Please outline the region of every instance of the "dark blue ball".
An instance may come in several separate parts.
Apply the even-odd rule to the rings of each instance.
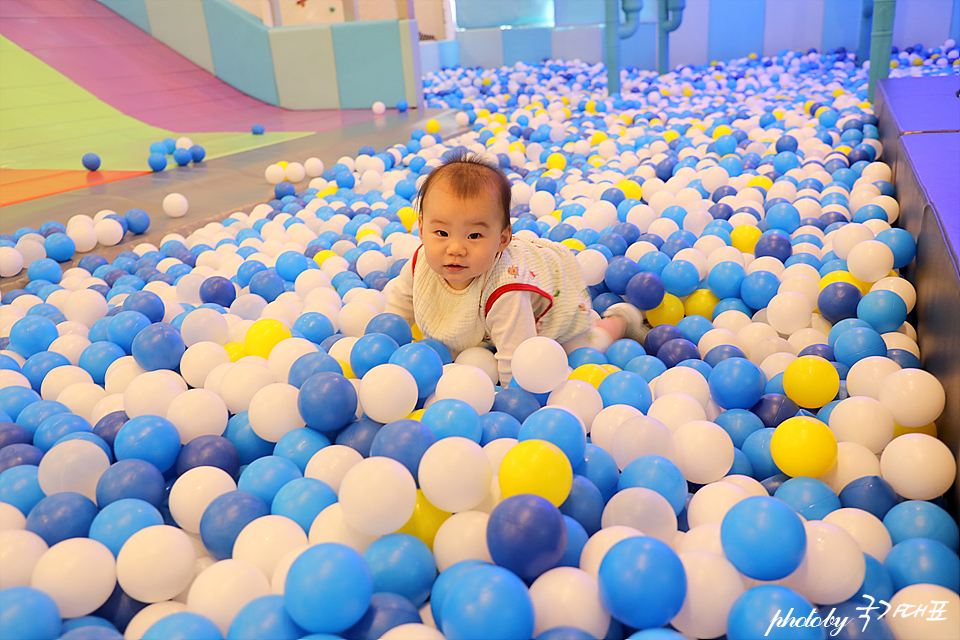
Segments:
[[[204,435],[193,439],[181,448],[176,461],[176,472],[178,476],[193,468],[201,466],[210,466],[219,468],[235,478],[239,475],[240,459],[239,453],[233,443],[225,437],[213,435]]]
[[[86,153],[82,158],[82,163],[85,168],[89,171],[97,171],[101,165],[101,159],[97,154],[93,153]]]
[[[673,367],[685,360],[694,359],[700,359],[699,349],[693,343],[683,338],[675,338],[664,343],[656,352],[657,357],[669,368]]]
[[[192,155],[188,149],[179,148],[174,151],[173,156],[174,160],[178,166],[185,166],[189,164],[192,160]]]

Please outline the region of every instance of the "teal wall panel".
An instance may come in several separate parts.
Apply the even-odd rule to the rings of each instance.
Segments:
[[[456,0],[456,18],[458,27],[464,29],[487,28],[505,26],[540,25],[548,25],[554,22],[554,0]]]
[[[577,59],[590,64],[594,64],[603,61],[604,54],[603,45],[603,27],[599,25],[558,28],[553,30],[551,35],[552,43],[552,59],[572,60]]]
[[[151,34],[161,42],[207,71],[214,73],[214,67],[209,38],[202,0],[145,0],[146,8],[150,20]]]
[[[151,33],[151,29],[148,14],[144,0],[97,0],[102,4],[129,21],[147,33]]]
[[[465,67],[475,67],[494,68],[504,65],[502,38],[503,30],[497,28],[493,29],[477,29],[460,31],[456,34],[459,45],[461,65]]]
[[[422,70],[424,74],[435,73],[440,70],[440,52],[439,41],[421,41],[419,44]]]
[[[640,69],[656,69],[657,35],[657,24],[650,22],[641,22],[636,32],[629,38],[620,40],[620,68],[633,67]]]
[[[400,53],[400,38],[396,19],[386,21],[350,22],[332,24],[331,28],[336,66],[341,108],[360,108],[369,109],[374,102],[379,101],[392,105],[406,96],[403,65]]]
[[[765,0],[711,0],[710,7],[708,46],[708,60],[723,60],[744,57],[752,53],[761,54],[764,42]]]
[[[268,31],[280,107],[294,110],[315,109],[340,109],[340,102],[336,68],[331,30],[329,24],[273,28]]]
[[[216,75],[229,84],[255,98],[273,105],[280,105],[267,29],[260,20],[227,0],[203,0],[203,4]]]
[[[460,66],[461,62],[460,47],[458,40],[447,40],[438,42],[439,56],[440,58],[439,63],[441,69],[451,68]]]
[[[531,63],[540,62],[551,57],[551,28],[522,28],[506,29],[502,31],[503,65],[511,66],[520,61]]]
[[[556,26],[569,26],[601,23],[605,21],[605,7],[604,0],[554,0],[554,17]]]

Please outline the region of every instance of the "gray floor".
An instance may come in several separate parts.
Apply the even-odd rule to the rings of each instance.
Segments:
[[[442,135],[448,137],[464,131],[454,121],[455,111],[425,108],[374,120],[185,167],[169,168],[162,172],[68,192],[4,207],[0,212],[0,233],[11,233],[24,226],[36,228],[48,221],[66,222],[76,214],[93,215],[104,209],[112,209],[121,214],[134,207],[145,209],[151,217],[151,229],[144,235],[128,234],[121,243],[113,247],[98,246],[92,251],[110,259],[118,253],[144,242],[158,244],[161,237],[174,232],[185,234],[237,211],[250,211],[255,205],[272,199],[273,188],[263,177],[267,165],[280,161],[301,162],[312,156],[319,157],[328,168],[343,156],[355,156],[362,146],[369,145],[380,151],[394,144],[408,141],[414,129],[425,129],[427,120],[434,118],[440,122]],[[172,219],[163,214],[161,204],[164,197],[173,191],[187,196],[191,208],[184,218]],[[0,280],[0,292],[22,287],[27,283],[25,269],[17,276]],[[86,254],[78,254],[71,262],[62,265],[66,270]],[[298,188],[307,188],[305,180]]]

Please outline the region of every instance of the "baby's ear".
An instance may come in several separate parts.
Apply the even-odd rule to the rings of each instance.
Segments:
[[[502,230],[500,240],[499,251],[503,251],[510,243],[512,239],[512,229],[510,225],[508,225]]]

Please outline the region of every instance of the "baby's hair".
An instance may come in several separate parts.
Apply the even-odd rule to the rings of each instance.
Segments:
[[[511,183],[500,168],[486,160],[482,156],[468,151],[462,146],[447,155],[441,164],[429,173],[419,189],[418,200],[418,215],[422,217],[426,197],[431,187],[440,182],[447,183],[458,198],[471,199],[484,195],[484,192],[495,194],[498,199],[502,214],[503,229],[510,226],[511,193]]]

